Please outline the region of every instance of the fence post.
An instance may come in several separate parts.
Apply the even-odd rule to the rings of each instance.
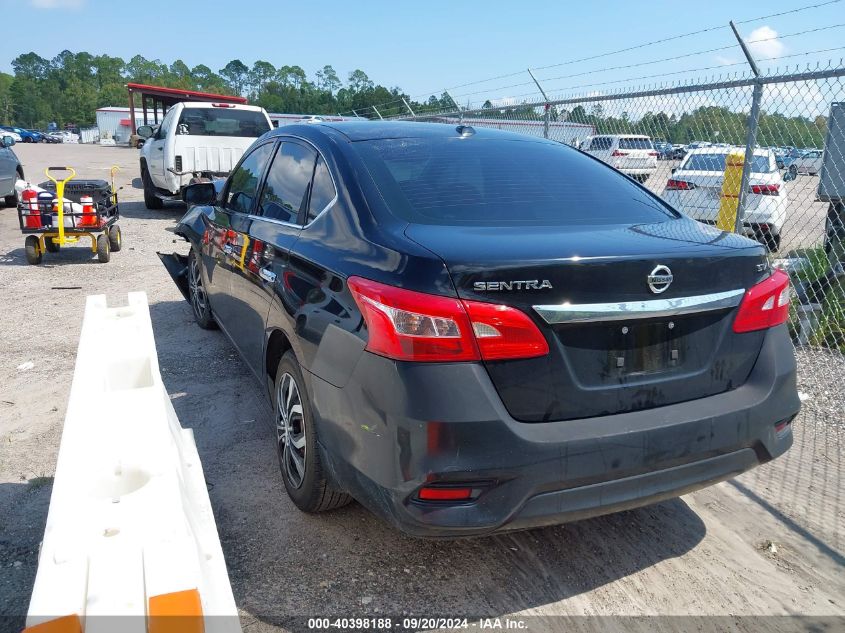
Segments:
[[[383,118],[379,111],[378,110],[375,105],[372,106],[372,108],[379,118],[381,120],[383,120]]]
[[[763,85],[759,78],[760,73],[757,64],[739,33],[734,23],[730,20],[730,26],[748,62],[755,77],[755,81],[752,94],[752,102],[748,122],[743,168],[737,207],[737,211],[734,232],[741,233],[743,228],[743,218],[745,214],[745,206],[747,199],[747,192],[753,161],[754,150],[756,143],[757,131],[762,97]]]
[[[405,97],[401,97],[402,101],[410,113],[413,118],[416,118],[416,115],[407,102],[404,98]]]
[[[550,119],[550,106],[549,99],[541,85],[529,67],[527,71],[538,88],[538,89],[542,95],[545,102],[544,109],[544,138],[549,139]]]

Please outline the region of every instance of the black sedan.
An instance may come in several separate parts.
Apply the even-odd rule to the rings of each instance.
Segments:
[[[795,363],[785,322],[789,306],[788,278],[770,268],[761,244],[689,220],[641,186],[596,159],[558,143],[493,130],[423,123],[345,123],[285,126],[256,140],[224,184],[197,183],[184,190],[189,209],[176,228],[192,245],[189,256],[162,255],[162,259],[191,304],[199,326],[223,329],[272,400],[279,461],[288,495],[300,509],[310,512],[336,508],[354,498],[410,535],[451,537],[558,523],[653,503],[729,478],[783,453],[792,443],[792,421],[799,409]]]

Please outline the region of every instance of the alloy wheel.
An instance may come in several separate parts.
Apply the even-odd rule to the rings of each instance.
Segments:
[[[277,397],[277,420],[276,425],[279,450],[286,478],[293,487],[298,488],[302,485],[305,474],[306,449],[305,420],[300,392],[294,377],[288,373],[284,373],[280,381]]]
[[[204,318],[207,308],[207,296],[203,284],[197,256],[192,256],[189,271],[189,284],[191,304],[196,316],[200,319]]]

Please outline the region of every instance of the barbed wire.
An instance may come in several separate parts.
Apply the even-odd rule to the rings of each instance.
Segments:
[[[533,68],[538,71],[595,60],[676,40],[728,28],[728,25],[717,25],[628,47],[590,56]],[[771,14],[735,21],[736,25],[741,25],[841,3],[844,0],[829,0],[823,2]],[[453,99],[449,91],[525,74],[525,69],[452,86],[445,88],[446,93]],[[630,65],[626,67],[644,66],[662,61],[672,61],[696,55],[722,51],[737,48],[739,44],[735,43],[730,45],[653,61]],[[746,41],[746,45],[808,34],[845,26],[845,24],[837,24],[768,38]],[[457,95],[457,98],[534,84],[533,80],[514,84]],[[395,104],[404,104],[402,98],[361,108],[361,110],[372,110],[386,108]],[[441,90],[434,90],[414,95],[409,98],[416,99],[432,95]],[[604,71],[621,69],[627,66],[600,69],[580,74],[591,74]],[[564,76],[546,79],[546,82],[578,75]],[[357,109],[343,113],[357,115]]]

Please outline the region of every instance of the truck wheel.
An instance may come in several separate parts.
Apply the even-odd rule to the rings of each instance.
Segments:
[[[142,166],[142,171],[141,171],[143,186],[145,206],[151,210],[159,210],[163,208],[163,202],[155,192],[155,187],[152,181],[146,166]]]
[[[108,263],[110,260],[110,249],[109,238],[105,233],[98,236],[96,241],[97,245],[97,251],[98,261],[101,263]]]
[[[41,263],[43,258],[43,253],[41,249],[39,238],[34,235],[28,235],[25,241],[25,253],[28,264],[37,265]]]
[[[301,511],[312,513],[335,509],[347,504],[353,499],[347,494],[332,488],[324,472],[317,446],[317,436],[309,398],[298,362],[290,349],[282,357],[278,365],[273,393],[273,406],[277,439],[276,446],[282,475],[288,496]]]
[[[111,252],[120,252],[122,245],[122,236],[120,228],[117,224],[115,224],[108,228],[108,236],[110,247]]]

